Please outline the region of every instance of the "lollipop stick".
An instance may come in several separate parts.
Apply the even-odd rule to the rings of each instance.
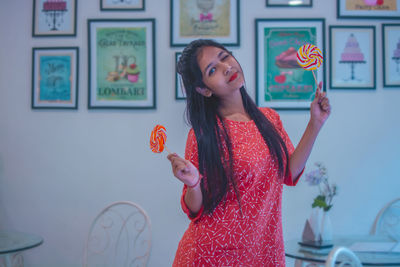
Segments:
[[[172,152],[168,149],[166,145],[164,145],[165,150],[169,153],[167,154],[172,154]]]
[[[318,83],[315,75],[313,69],[312,72],[316,86],[318,87]]]

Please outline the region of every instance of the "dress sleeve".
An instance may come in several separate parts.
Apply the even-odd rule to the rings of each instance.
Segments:
[[[185,159],[189,160],[197,169],[199,169],[198,150],[197,141],[193,129],[190,129],[187,139],[185,151]],[[193,221],[197,221],[201,216],[203,212],[204,207],[202,206],[200,210],[195,214],[190,211],[186,204],[184,200],[187,191],[187,187],[184,183],[181,199],[181,203],[182,209],[187,215],[189,219]]]
[[[269,113],[271,114],[269,118],[271,120],[281,136],[286,145],[289,154],[289,158],[291,156],[295,149],[287,133],[284,128],[281,120],[279,115],[275,110],[271,109],[268,108]],[[296,177],[293,177],[289,169],[288,173],[285,175],[284,180],[284,184],[290,186],[295,186],[299,180],[300,176],[303,174],[304,170],[304,167],[300,174]]]

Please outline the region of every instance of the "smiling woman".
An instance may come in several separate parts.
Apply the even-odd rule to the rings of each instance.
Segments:
[[[189,130],[184,159],[175,153],[168,155],[174,175],[184,184],[181,202],[183,210],[192,221],[179,244],[173,266],[212,266],[216,265],[231,266],[284,266],[285,260],[283,241],[281,212],[282,184],[295,185],[303,169],[317,135],[330,112],[329,102],[324,93],[320,93],[320,85],[311,107],[311,119],[301,141],[295,150],[276,112],[269,108],[258,108],[245,90],[245,81],[241,66],[232,54],[223,46],[211,40],[197,40],[192,42],[184,49],[177,65],[177,71],[181,75],[187,97],[187,118],[193,129]]]

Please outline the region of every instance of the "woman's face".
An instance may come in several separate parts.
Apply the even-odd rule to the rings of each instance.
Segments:
[[[200,52],[197,59],[203,78],[203,82],[212,93],[213,94],[219,97],[224,97],[234,92],[244,85],[244,79],[241,67],[234,57],[228,52],[220,48],[209,46],[205,46]]]

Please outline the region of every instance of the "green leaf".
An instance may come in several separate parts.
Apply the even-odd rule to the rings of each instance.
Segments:
[[[327,205],[325,196],[321,195],[318,195],[314,200],[313,205],[312,203],[312,208],[319,207],[324,209],[324,211],[327,207],[329,211],[330,207],[327,206],[329,205]]]

